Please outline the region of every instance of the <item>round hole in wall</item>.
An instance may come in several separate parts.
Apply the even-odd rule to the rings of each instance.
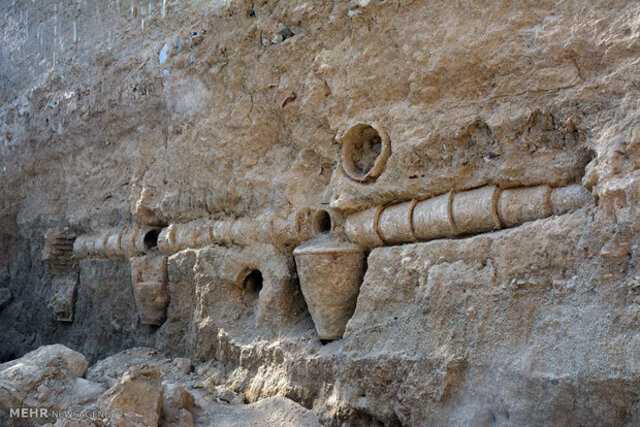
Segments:
[[[313,219],[313,228],[314,234],[327,233],[331,231],[332,225],[331,218],[328,212],[324,210],[320,210],[316,212],[316,213]]]
[[[260,270],[254,269],[249,272],[245,277],[242,284],[242,288],[247,291],[253,293],[259,293],[262,288],[263,279],[262,274]]]
[[[349,129],[339,140],[342,144],[342,165],[345,172],[350,178],[360,182],[365,182],[375,180],[385,169],[387,160],[391,153],[390,141],[387,132],[381,128],[376,128],[367,124],[359,123]]]
[[[153,230],[149,230],[144,236],[144,240],[143,238],[145,249],[150,249],[154,248],[158,246],[158,238],[161,230],[155,229],[151,229]]]

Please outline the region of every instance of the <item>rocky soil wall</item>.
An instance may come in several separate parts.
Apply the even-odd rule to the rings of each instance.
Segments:
[[[640,423],[640,272],[637,265],[640,191],[640,5],[635,2],[538,1],[534,2],[343,1],[339,2],[265,1],[25,1],[0,2],[0,362],[9,362],[41,346],[58,342],[85,355],[89,364],[134,347],[150,347],[171,358],[190,358],[197,380],[182,383],[206,407],[199,380],[242,395],[239,405],[280,394],[309,409],[326,425],[502,424],[632,425]],[[323,305],[313,307],[307,287],[332,286],[341,274],[347,240],[353,241],[366,261],[354,295],[332,311],[346,307],[349,319],[341,339],[316,329]],[[138,378],[162,397],[158,383],[171,377],[139,369],[104,384],[97,405],[108,408],[120,388]],[[295,248],[324,247],[326,238],[341,242],[328,264],[304,274]],[[192,419],[205,425],[215,411],[197,410]],[[269,412],[268,401],[251,413]]]

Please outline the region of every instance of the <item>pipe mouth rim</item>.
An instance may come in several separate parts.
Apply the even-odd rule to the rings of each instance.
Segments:
[[[357,122],[340,136],[336,138],[342,145],[341,156],[342,169],[348,177],[357,182],[365,183],[375,181],[385,170],[387,161],[391,154],[391,142],[387,131],[383,127],[376,123],[370,124],[362,122]],[[358,154],[357,158],[368,153],[376,157],[367,160],[366,165],[359,165],[360,161],[356,161],[353,155]],[[372,150],[367,150],[365,140],[369,141],[368,137],[373,137],[376,141],[376,148]]]

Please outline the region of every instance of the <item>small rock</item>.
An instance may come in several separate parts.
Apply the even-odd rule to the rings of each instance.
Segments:
[[[175,48],[177,52],[181,52],[183,47],[183,40],[178,38],[175,42],[174,45]]]
[[[232,403],[237,400],[238,394],[232,390],[226,387],[217,387],[214,395],[217,400],[222,401],[229,403]]]
[[[177,358],[173,359],[172,363],[176,368],[178,373],[185,374],[183,375],[188,375],[191,371],[192,367],[191,362],[189,359],[183,358]]]
[[[245,404],[246,397],[244,393],[238,393],[234,399],[231,403],[235,405]]]
[[[159,64],[163,64],[167,60],[169,51],[169,47],[168,44],[164,44],[160,52],[159,53]]]
[[[219,369],[203,366],[202,366],[197,369],[199,378],[200,377],[206,378],[201,382],[201,387],[209,390],[214,393],[216,386],[224,382],[224,376]]]
[[[40,347],[38,349],[28,353],[19,360],[27,359],[29,362],[38,363],[47,366],[56,366],[60,364],[65,367],[76,377],[84,377],[88,369],[88,360],[80,353],[70,349],[60,344],[54,344]]]
[[[274,36],[271,43],[276,44],[281,43],[285,41],[285,40],[294,36],[295,36],[295,33],[289,28],[280,22],[278,25],[278,30]]]
[[[195,400],[193,395],[178,384],[167,384],[164,388],[163,417],[165,424],[186,425],[193,425],[193,421],[192,414],[189,412],[195,407]]]
[[[200,30],[202,31],[195,31],[191,33],[190,40],[191,45],[196,45],[200,44],[203,40],[203,36],[205,32],[205,30]]]
[[[262,46],[267,47],[271,44],[270,40],[262,35],[262,33],[261,32],[260,38]]]
[[[76,378],[75,382],[74,382],[72,391],[73,395],[77,396],[76,403],[84,405],[89,405],[93,404],[98,397],[105,391],[105,387],[102,384],[90,381],[83,378]]]
[[[600,252],[603,257],[608,258],[620,258],[627,257],[631,252],[631,244],[629,238],[621,235],[615,235],[604,245]]]
[[[178,384],[167,384],[164,388],[164,403],[165,409],[170,408],[180,408],[190,410],[192,410],[195,404],[194,396],[180,385]]]
[[[196,425],[193,420],[193,416],[191,412],[184,409],[181,409],[175,422],[165,424],[168,427],[192,427]]]
[[[158,425],[162,409],[163,391],[160,372],[155,368],[144,365],[139,367],[135,367],[128,369],[117,383],[98,398],[98,406],[99,410],[110,414],[110,419],[123,423],[127,425],[138,423],[144,425]]]

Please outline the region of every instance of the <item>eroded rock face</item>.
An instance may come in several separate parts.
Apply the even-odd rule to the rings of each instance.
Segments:
[[[198,424],[231,414],[248,419],[303,425],[310,414],[279,395],[311,409],[325,424],[639,424],[639,312],[640,148],[638,3],[566,1],[476,4],[471,2],[221,2],[78,2],[62,1],[0,3],[0,272],[0,361],[6,384],[2,402],[89,408],[96,404],[95,390],[106,391],[100,407],[119,412],[120,422]],[[342,311],[338,331],[319,336],[308,285],[328,300],[323,284],[340,282],[317,265],[297,265],[292,253],[311,239],[349,239],[366,258]],[[84,380],[87,362],[58,347],[38,347],[55,341],[77,349],[94,364]],[[128,407],[125,401],[138,390],[150,392],[153,399]],[[92,401],[76,400],[85,387]]]

